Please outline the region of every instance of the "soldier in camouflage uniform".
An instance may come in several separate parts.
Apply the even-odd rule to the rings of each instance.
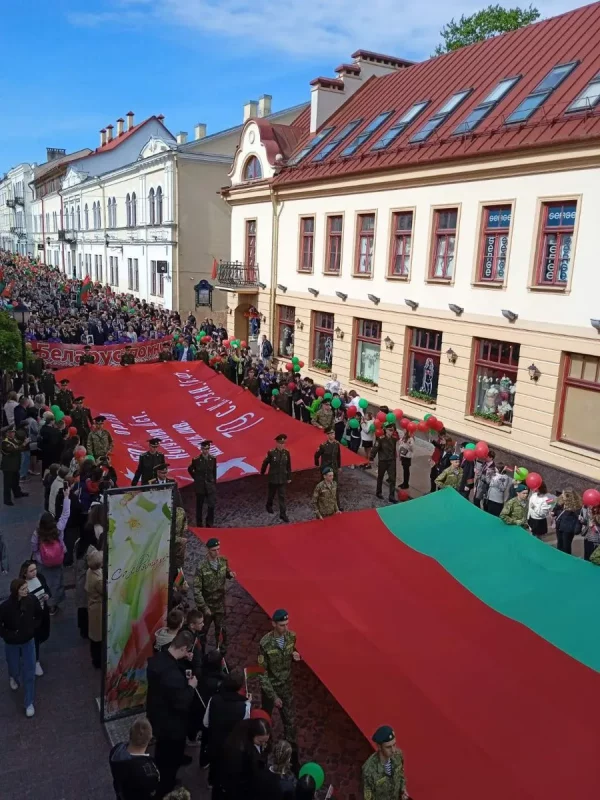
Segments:
[[[528,528],[528,496],[529,490],[525,484],[521,484],[516,487],[516,495],[505,503],[500,513],[500,517],[506,524],[520,526],[524,528]]]
[[[165,457],[163,453],[159,452],[158,448],[161,442],[160,438],[153,438],[148,440],[149,450],[140,456],[137,469],[132,480],[132,486],[136,486],[141,478],[141,485],[148,485],[155,475],[154,469],[161,464],[165,464]]]
[[[80,356],[79,363],[80,366],[83,366],[87,364],[93,364],[95,363],[93,355],[91,353],[91,345],[84,345],[84,353]]]
[[[396,485],[396,448],[397,442],[393,436],[395,429],[394,423],[391,423],[385,426],[385,430],[384,437],[378,438],[376,443],[371,452],[369,457],[369,461],[373,461],[376,456],[378,456],[378,470],[376,488],[376,497],[382,499],[383,480],[386,472],[388,476],[389,492],[389,502],[394,503],[398,502],[395,495]]]
[[[435,483],[438,488],[443,488],[450,487],[458,490],[459,487],[462,480],[463,471],[460,467],[460,459],[458,455],[455,454],[450,457],[450,466],[443,470],[441,474],[435,479]]]
[[[227,636],[225,624],[225,601],[226,579],[235,579],[236,573],[229,569],[228,560],[220,555],[220,541],[216,538],[212,538],[207,541],[207,558],[201,562],[196,572],[194,580],[194,595],[197,608],[203,612],[205,623],[201,638],[202,647],[205,648],[208,633],[212,623],[214,622],[216,647],[225,654],[227,646]]]
[[[292,662],[302,660],[296,649],[296,634],[288,629],[289,619],[288,613],[283,609],[279,609],[274,612],[272,619],[273,630],[261,638],[259,647],[258,665],[266,670],[260,677],[262,696],[262,708],[272,716],[273,707],[279,708],[284,728],[284,736],[291,744],[296,742],[295,710],[292,692]]]
[[[70,415],[74,402],[74,395],[72,391],[67,388],[70,382],[68,379],[62,379],[60,382],[61,389],[56,393],[55,399],[55,403],[65,415]]]
[[[395,734],[392,728],[388,726],[380,726],[372,737],[373,742],[378,746],[376,752],[369,757],[362,767],[363,794],[364,800],[407,800],[409,796],[407,796],[403,754],[396,746]]]
[[[84,398],[83,396],[74,397],[74,407],[71,411],[72,423],[77,430],[81,445],[86,446],[89,434],[92,427],[92,418],[90,409],[82,405]]]
[[[316,517],[320,519],[334,515],[340,512],[337,500],[337,486],[334,477],[334,473],[332,467],[326,467],[322,469],[323,479],[316,487],[313,493],[312,502]]]
[[[335,483],[337,487],[337,502],[339,510],[341,511],[339,490],[340,486],[339,476],[339,472],[341,465],[341,447],[335,438],[335,429],[332,427],[325,430],[327,437],[325,442],[321,444],[315,453],[315,466],[320,466],[322,471],[325,467],[329,467],[333,470]]]
[[[312,419],[312,424],[324,430],[327,430],[334,427],[334,412],[332,408],[330,400],[324,400]]]
[[[87,448],[89,454],[93,455],[95,459],[106,456],[109,454],[113,447],[113,441],[110,433],[102,427],[106,419],[103,415],[98,415],[93,419],[94,427],[88,437]]]
[[[286,434],[279,434],[275,440],[277,444],[276,448],[269,450],[261,468],[261,475],[265,474],[268,467],[268,492],[266,508],[268,513],[273,513],[273,501],[276,493],[278,496],[280,516],[282,521],[289,522],[286,509],[286,499],[285,495],[286,485],[291,482],[291,457],[284,445],[287,438]]]
[[[126,366],[135,364],[135,356],[132,350],[132,345],[125,345],[125,351],[122,355],[120,361],[121,366]]]

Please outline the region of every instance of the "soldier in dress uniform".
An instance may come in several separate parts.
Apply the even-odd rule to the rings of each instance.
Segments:
[[[79,396],[74,398],[74,406],[71,412],[72,424],[77,430],[81,445],[85,447],[87,443],[88,437],[92,427],[92,418],[90,408],[83,406],[84,396]]]
[[[149,450],[141,455],[140,454],[138,465],[132,481],[132,486],[136,486],[141,479],[142,485],[147,485],[155,475],[155,467],[165,463],[165,455],[158,450],[161,441],[159,437],[148,440]]]
[[[236,578],[236,573],[230,570],[227,558],[220,555],[220,541],[216,538],[210,538],[207,542],[207,558],[200,563],[194,578],[194,597],[196,606],[204,615],[204,628],[200,637],[203,650],[205,650],[207,637],[210,627],[214,622],[215,640],[215,646],[225,655],[227,647],[227,634],[225,624],[225,600],[226,580]]]
[[[125,345],[125,351],[122,355],[120,361],[121,366],[126,366],[135,364],[135,356],[132,350],[132,345]]]
[[[205,500],[207,504],[206,527],[213,527],[216,501],[217,461],[215,457],[210,454],[211,440],[206,440],[201,443],[201,454],[193,459],[188,468],[188,472],[194,481],[194,487],[196,494],[196,526],[203,527],[203,507]]]
[[[80,366],[83,366],[87,364],[94,364],[95,362],[93,355],[91,353],[91,345],[84,345],[84,353],[80,356],[79,363]]]
[[[97,459],[108,455],[113,447],[113,442],[112,437],[109,431],[104,429],[103,425],[107,418],[101,414],[93,418],[94,426],[88,437],[87,447],[88,453],[92,455]]]
[[[154,477],[148,481],[148,485],[154,485],[170,483],[174,483],[173,494],[173,502],[176,513],[177,509],[183,507],[182,499],[177,484],[172,477],[168,475],[169,464],[163,462],[158,464],[154,468]]]
[[[259,646],[258,665],[264,668],[265,672],[260,676],[262,708],[272,717],[273,707],[279,708],[284,728],[284,736],[290,743],[295,744],[296,740],[295,711],[292,690],[292,662],[302,660],[296,649],[296,634],[289,630],[289,615],[285,609],[279,609],[274,612],[272,619],[273,630],[262,637]]]
[[[54,404],[56,389],[56,380],[53,369],[49,367],[46,367],[41,375],[40,387],[45,396],[46,405],[50,406]]]
[[[378,458],[378,469],[376,489],[376,497],[383,500],[382,490],[384,477],[387,471],[389,487],[389,501],[393,503],[398,502],[395,495],[396,479],[396,465],[397,467],[396,454],[397,441],[393,436],[395,429],[394,423],[390,423],[384,426],[384,437],[378,438],[369,456],[369,461],[373,461],[376,455]]]
[[[70,415],[74,402],[74,395],[72,391],[67,388],[70,382],[67,378],[60,381],[60,388],[55,397],[55,404],[58,405],[65,415]]]
[[[335,434],[335,429],[332,427],[326,430],[327,440],[321,444],[315,453],[315,466],[320,467],[324,475],[324,467],[330,467],[333,471],[334,475],[333,479],[337,488],[337,502],[339,510],[341,511],[339,495],[339,472],[341,465],[341,445],[336,441]]]
[[[171,346],[167,343],[163,343],[159,356],[158,360],[160,362],[173,361],[173,356]]]
[[[396,740],[394,730],[389,726],[385,725],[378,728],[371,739],[377,746],[377,750],[367,759],[362,768],[363,800],[408,800],[409,796],[406,790],[406,784],[403,754],[396,746]]]
[[[280,517],[285,522],[289,522],[286,509],[286,485],[291,482],[291,457],[289,451],[285,448],[286,434],[280,434],[275,438],[276,447],[268,451],[261,467],[261,475],[265,474],[268,467],[268,493],[266,507],[267,513],[273,513],[273,501],[276,493],[278,498]]]
[[[332,468],[327,466],[322,469],[323,478],[317,485],[313,493],[312,500],[313,506],[317,519],[322,519],[341,512],[340,511],[337,500],[337,487],[334,478],[334,473]]]

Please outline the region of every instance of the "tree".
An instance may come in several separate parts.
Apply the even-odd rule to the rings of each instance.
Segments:
[[[4,370],[15,371],[22,357],[22,341],[21,334],[15,320],[7,312],[0,312],[0,370]]]
[[[434,55],[439,55],[456,50],[462,47],[491,38],[503,33],[523,27],[537,20],[540,16],[538,9],[532,6],[526,9],[517,8],[507,9],[497,5],[492,5],[469,16],[461,16],[459,20],[453,19],[439,32],[444,42],[437,46]]]

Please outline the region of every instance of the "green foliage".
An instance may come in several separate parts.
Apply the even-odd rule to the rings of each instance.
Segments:
[[[356,380],[362,383],[373,386],[378,386],[378,384],[372,379],[361,375],[357,375]]]
[[[21,334],[15,321],[7,312],[0,312],[0,369],[5,370],[15,370],[17,363],[22,359],[22,343]]]
[[[327,372],[331,372],[331,366],[325,361],[320,360],[316,358],[312,363],[313,367],[319,370]]]
[[[437,46],[434,55],[440,55],[477,42],[483,41],[503,33],[515,30],[536,21],[540,16],[538,9],[532,6],[525,9],[517,7],[510,9],[504,8],[499,5],[491,5],[469,16],[462,15],[458,21],[453,19],[439,32],[444,42]]]
[[[493,412],[487,412],[479,410],[474,410],[473,415],[474,416],[496,424],[502,424],[503,420],[501,416]]]
[[[408,392],[408,396],[415,399],[431,404],[435,404],[436,400],[435,398],[423,392],[416,390],[410,389]]]

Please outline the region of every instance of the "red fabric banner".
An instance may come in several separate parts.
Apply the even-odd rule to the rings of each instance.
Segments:
[[[161,448],[171,466],[170,474],[181,486],[191,483],[187,468],[192,458],[199,454],[201,441],[209,438],[213,443],[212,454],[218,458],[218,480],[227,481],[257,473],[268,450],[275,446],[274,436],[286,433],[293,471],[314,468],[314,453],[325,438],[323,432],[273,409],[200,362],[196,361],[136,365],[106,370],[95,366],[78,367],[59,373],[56,378],[68,377],[73,393],[84,395],[94,415],[103,414],[107,419],[106,426],[114,439],[113,465],[128,484],[138,463],[139,455],[148,449],[147,439],[161,437]],[[364,463],[364,459],[343,448],[342,463],[346,465]]]
[[[33,351],[44,359],[47,366],[57,368],[74,367],[79,365],[79,360],[84,351],[84,345],[67,344],[42,341],[31,341]],[[142,363],[157,361],[163,344],[172,342],[172,336],[168,336],[161,339],[155,339],[132,344],[132,351],[136,357],[136,361]],[[120,366],[120,359],[125,351],[126,342],[112,345],[92,346],[91,355],[95,358],[95,363],[101,366]]]

